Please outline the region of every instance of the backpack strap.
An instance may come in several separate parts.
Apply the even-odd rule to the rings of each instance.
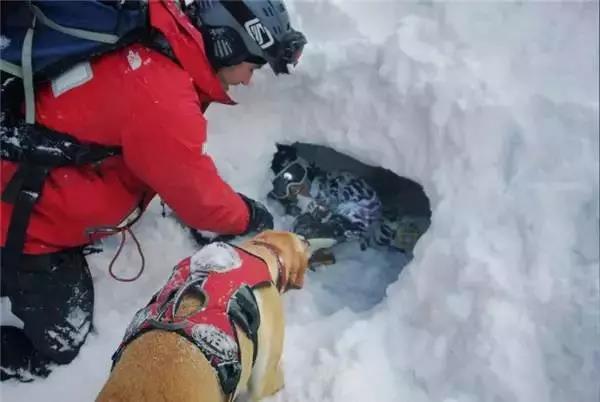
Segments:
[[[41,10],[41,9],[34,5],[29,0],[29,6],[31,9],[34,16],[42,23],[52,29],[77,38],[108,44],[116,44],[120,39],[120,37],[116,35],[91,31],[75,28],[63,26],[55,22],[46,16]]]
[[[51,168],[47,166],[25,164],[20,165],[2,194],[2,200],[13,204],[14,206],[8,229],[6,242],[2,252],[1,259],[2,268],[8,272],[16,272],[19,266],[26,237],[26,231],[30,221],[31,213],[35,204],[41,195],[44,182]]]
[[[90,1],[71,6],[68,2],[44,1],[25,0],[11,8],[3,3],[3,11],[9,16],[6,31],[2,29],[2,35],[10,39],[7,51],[0,58],[0,70],[22,79],[25,97],[25,119],[28,124],[34,124],[35,117],[34,81],[44,77],[48,79],[78,62],[110,51],[142,38],[149,27],[147,22],[148,10],[146,2],[141,0],[127,4],[123,1],[118,2]],[[105,24],[105,29],[91,30],[79,28],[82,22],[87,21],[95,15]],[[64,47],[64,57],[60,57],[61,53],[51,49],[43,49],[48,37]],[[12,40],[16,45],[9,45]],[[71,22],[76,26],[69,26]],[[72,21],[77,18],[81,21]],[[34,45],[34,33],[36,38]]]
[[[35,102],[34,91],[33,76],[32,57],[33,35],[34,32],[33,27],[28,29],[24,40],[21,57],[22,67],[22,75],[25,99],[25,122],[32,125],[35,121]],[[32,25],[35,26],[35,18]]]
[[[78,166],[97,163],[105,159],[122,153],[120,146],[111,146],[88,142],[81,142],[71,135],[56,131],[40,125],[25,124],[21,121],[14,121],[8,120],[0,130],[0,159],[20,163],[46,166],[53,168],[67,166]]]
[[[77,166],[99,162],[108,157],[117,155],[121,153],[120,147],[81,143],[75,138],[66,134],[55,132],[42,126],[25,124],[17,127],[3,127],[0,137],[1,150],[0,159],[11,161],[18,164],[17,169],[2,192],[2,201],[14,205],[7,233],[6,243],[1,256],[2,267],[5,272],[14,272],[19,266],[25,243],[27,230],[34,206],[41,196],[44,183],[52,169],[62,166]],[[11,134],[22,132],[22,138],[11,137]],[[17,141],[21,146],[12,145]]]
[[[55,30],[77,38],[109,44],[114,44],[119,41],[119,37],[115,35],[90,31],[62,26],[49,19],[40,9],[29,1],[29,6],[34,17],[31,26],[26,33],[23,44],[21,58],[21,68],[11,63],[3,62],[0,66],[5,71],[23,79],[23,83],[25,99],[25,122],[32,125],[35,121],[35,100],[34,93],[32,53],[33,47],[33,38],[35,26],[38,20],[43,24]]]
[[[2,71],[6,72],[11,75],[20,78],[22,78],[22,71],[21,67],[2,59],[0,59],[0,71]]]
[[[35,99],[34,94],[33,71],[32,60],[33,38],[35,22],[35,17],[31,26],[27,31],[25,35],[21,51],[21,67],[0,58],[0,70],[22,79],[25,98],[25,121],[29,124],[33,124],[35,121]]]

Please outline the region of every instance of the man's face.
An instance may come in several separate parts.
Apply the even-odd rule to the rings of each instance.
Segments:
[[[243,62],[233,66],[225,67],[221,68],[217,73],[220,79],[222,84],[225,91],[228,91],[229,87],[242,84],[243,85],[249,85],[253,75],[254,70],[259,69],[261,66],[257,64],[248,62]]]

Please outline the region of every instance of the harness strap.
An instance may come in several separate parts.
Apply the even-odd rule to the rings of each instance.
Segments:
[[[276,283],[276,287],[281,294],[287,290],[287,277],[285,267],[283,261],[281,257],[281,251],[275,246],[267,242],[262,241],[258,240],[252,240],[251,244],[263,247],[269,251],[275,258],[277,263],[278,273],[278,277]]]
[[[161,305],[156,318],[151,318],[147,320],[150,325],[149,329],[158,329],[175,332],[184,337],[197,346],[197,341],[187,333],[185,329],[189,324],[188,317],[206,308],[207,302],[209,296],[200,288],[206,279],[206,275],[197,278],[191,279],[182,285],[180,289],[171,293],[170,297]],[[211,355],[201,348],[200,349],[215,371],[224,394],[228,396],[229,402],[235,394],[241,375],[241,367],[237,364],[232,364],[232,362],[225,362],[215,365],[212,360]],[[175,318],[176,313],[182,299],[185,294],[190,291],[197,292],[204,300],[201,306],[195,311],[188,315],[179,319]],[[248,333],[254,345],[253,366],[255,362],[257,347],[257,333],[254,334]],[[168,321],[163,318],[167,310],[171,310],[172,321]],[[113,357],[113,368],[120,356],[120,348]],[[232,314],[228,311],[231,320],[238,322],[239,314]],[[236,335],[235,338],[239,349],[239,343]]]
[[[3,250],[1,258],[2,262],[2,267],[11,271],[16,272],[19,266],[25,241],[26,232],[34,205],[38,200],[41,194],[44,182],[50,170],[48,166],[21,164],[11,179],[2,195],[3,201],[11,203],[14,205],[13,211],[7,234],[6,243]]]
[[[258,353],[258,332],[260,325],[260,312],[258,307],[258,303],[253,292],[253,289],[247,285],[242,285],[233,295],[228,306],[227,312],[232,320],[241,327],[242,331],[249,337],[253,344],[253,348],[252,367],[255,364]]]
[[[171,295],[160,308],[157,317],[147,320],[151,328],[161,329],[167,331],[173,331],[186,338],[192,343],[197,345],[197,341],[184,330],[189,324],[188,319],[190,315],[196,314],[200,311],[205,309],[208,301],[209,296],[200,288],[206,279],[206,274],[202,276],[189,280],[178,290]],[[241,368],[236,364],[229,362],[222,362],[217,365],[213,364],[211,356],[206,354],[206,350],[201,350],[215,371],[224,394],[230,398],[234,395],[241,376]],[[191,291],[195,292],[205,300],[197,310],[186,316],[178,319],[175,318],[177,310],[184,295]],[[254,350],[256,353],[257,345],[257,334],[248,334],[251,338],[254,344]],[[163,317],[167,310],[171,310],[172,321],[165,320]],[[236,319],[230,315],[231,319],[235,321]],[[255,356],[253,356],[253,366],[255,361]]]

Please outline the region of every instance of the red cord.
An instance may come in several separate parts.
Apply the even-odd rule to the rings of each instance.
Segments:
[[[138,240],[129,227],[128,227],[120,231],[121,235],[121,241],[117,251],[113,257],[109,265],[109,273],[115,280],[123,282],[132,282],[138,279],[142,274],[144,270],[145,266],[145,257],[142,251],[141,246]],[[125,232],[129,233],[134,241],[138,250],[138,252],[141,258],[141,265],[140,269],[136,275],[130,278],[126,278],[117,276],[113,271],[113,267],[122,250],[125,243],[126,237]]]

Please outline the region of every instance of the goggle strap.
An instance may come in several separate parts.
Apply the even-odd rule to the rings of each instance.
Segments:
[[[277,181],[283,174],[287,173],[292,166],[296,164],[303,168],[304,172],[303,177],[299,181],[295,182],[291,182],[286,184],[285,193],[283,196],[280,196],[274,191],[271,192],[275,198],[280,199],[284,199],[289,197],[289,189],[291,185],[295,185],[302,184],[306,179],[308,175],[308,167],[306,163],[300,158],[296,158],[295,160],[290,163],[283,169],[278,173],[274,176],[273,182]]]
[[[299,164],[299,158],[296,158],[278,173],[275,175],[274,180],[280,177],[285,173],[286,173],[291,166],[298,162]]]

